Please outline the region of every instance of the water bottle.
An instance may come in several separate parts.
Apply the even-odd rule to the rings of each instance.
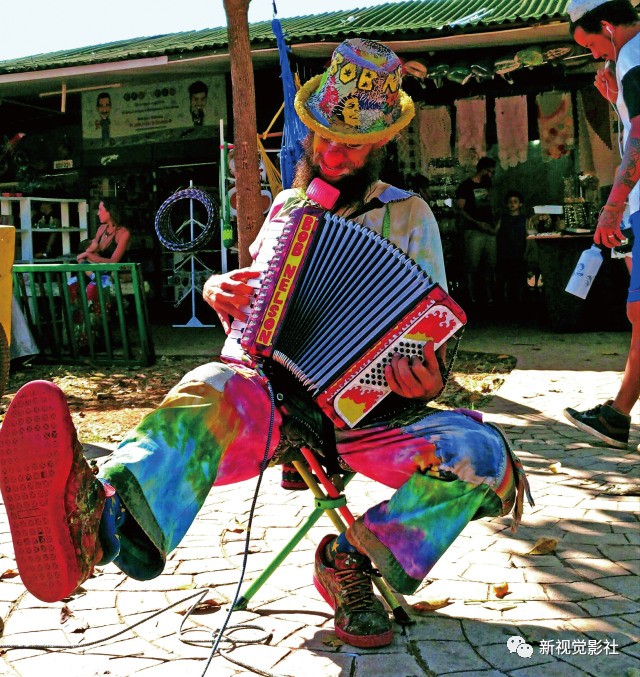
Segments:
[[[570,293],[584,300],[603,261],[602,252],[598,245],[594,244],[582,253],[567,285],[565,291]]]

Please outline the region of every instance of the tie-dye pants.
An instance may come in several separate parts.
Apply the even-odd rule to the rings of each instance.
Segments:
[[[129,514],[120,533],[122,550],[114,562],[129,575],[139,579],[153,578],[162,571],[167,556],[180,542],[213,487],[257,477],[263,460],[270,424],[274,425],[269,454],[275,453],[284,419],[278,406],[274,409],[264,378],[249,368],[211,362],[194,370],[172,389],[158,409],[147,416],[122,442],[102,469],[102,476],[115,487]],[[363,517],[364,524],[392,554],[409,576],[420,581],[472,518],[507,514],[515,504],[518,479],[518,465],[500,431],[469,412],[433,411],[427,415],[413,418],[410,424],[378,424],[354,430],[335,430],[338,455],[354,470],[396,490],[391,499],[368,509]]]

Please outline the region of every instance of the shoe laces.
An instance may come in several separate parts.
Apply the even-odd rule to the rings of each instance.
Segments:
[[[587,410],[583,412],[582,413],[583,416],[597,416],[605,405],[603,404],[597,404],[596,406],[591,409]]]
[[[346,607],[355,610],[373,610],[375,599],[372,586],[371,575],[375,571],[369,567],[368,569],[348,569],[335,571],[335,577],[340,586],[340,592]]]

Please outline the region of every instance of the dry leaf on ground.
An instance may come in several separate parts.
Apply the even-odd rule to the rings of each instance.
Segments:
[[[196,605],[191,612],[193,614],[203,614],[214,613],[219,610],[222,603],[212,598],[208,598],[201,602]],[[188,609],[182,610],[175,612],[181,615],[186,615],[189,610]]]
[[[526,554],[533,555],[542,555],[549,554],[555,551],[555,549],[558,543],[558,539],[546,537],[540,537],[536,542],[531,550]]]
[[[334,647],[338,647],[344,645],[344,642],[335,635],[331,633],[326,639],[322,640],[322,643],[327,646]]]
[[[496,597],[500,599],[506,596],[510,592],[508,582],[493,585],[493,591]]]
[[[8,569],[0,575],[0,580],[6,580],[11,579],[16,577],[20,574],[17,570],[13,569]]]
[[[418,613],[428,613],[433,611],[447,606],[452,604],[450,598],[444,598],[440,599],[434,599],[426,600],[415,603],[411,605],[411,609]]]
[[[60,618],[60,622],[64,627],[65,632],[70,633],[84,633],[89,627],[89,623],[80,617],[75,615],[73,611],[65,604],[61,609]]]

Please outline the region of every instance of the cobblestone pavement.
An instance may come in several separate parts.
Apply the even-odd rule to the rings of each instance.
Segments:
[[[414,596],[404,598],[406,604],[449,599],[448,605],[426,614],[413,613],[414,625],[396,627],[394,643],[381,650],[360,650],[338,643],[332,631],[332,615],[311,584],[311,565],[316,544],[332,527],[324,516],[249,603],[249,610],[232,614],[230,625],[248,624],[261,627],[233,633],[238,639],[271,636],[268,643],[250,644],[224,652],[244,668],[217,654],[205,673],[219,677],[258,674],[336,677],[410,677],[428,675],[469,675],[525,677],[597,676],[632,677],[640,675],[640,582],[638,445],[640,438],[637,408],[633,413],[632,447],[625,452],[608,448],[566,423],[560,411],[566,406],[587,407],[615,395],[627,349],[628,334],[562,336],[488,329],[467,335],[464,348],[516,354],[518,364],[485,412],[489,419],[502,424],[527,470],[537,505],[527,511],[518,533],[511,534],[507,517],[470,523]],[[100,569],[70,600],[45,606],[25,591],[18,577],[0,576],[0,603],[5,643],[36,645],[80,645],[79,649],[54,652],[31,648],[8,650],[0,658],[0,675],[41,676],[49,672],[74,677],[143,675],[149,677],[201,675],[207,666],[209,633],[223,623],[241,572],[246,522],[252,503],[255,481],[215,490],[179,548],[171,554],[164,574],[147,583],[128,579],[112,564]],[[255,511],[245,579],[252,580],[310,512],[311,492],[291,492],[280,489],[278,468],[266,472]],[[358,477],[346,488],[351,508],[355,513],[387,497],[391,491]],[[16,567],[6,518],[0,510],[0,574]],[[184,613],[200,590],[211,602],[207,612],[191,616],[185,623],[184,643],[177,635]],[[88,647],[174,603],[178,605],[107,641]],[[540,538],[558,541],[547,554],[530,554]],[[498,600],[492,586],[508,582],[509,594]]]

